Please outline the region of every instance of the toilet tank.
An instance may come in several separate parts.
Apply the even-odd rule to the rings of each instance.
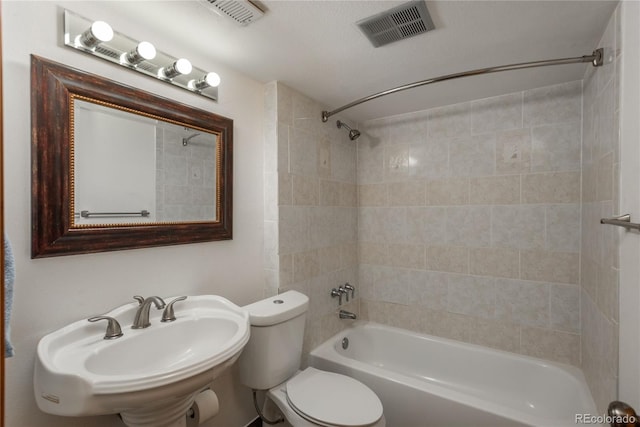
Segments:
[[[304,334],[304,329],[309,300],[307,296],[297,291],[288,291],[279,295],[265,299],[243,307],[249,312],[251,327],[249,341],[245,347],[238,361],[240,380],[243,384],[253,389],[262,390],[267,390],[285,381],[294,375],[300,366]]]

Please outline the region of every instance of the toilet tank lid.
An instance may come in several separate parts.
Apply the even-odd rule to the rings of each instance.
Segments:
[[[306,312],[308,308],[309,298],[305,295],[299,292],[292,290],[242,307],[249,312],[250,318],[250,324],[253,326],[271,326],[294,318]]]

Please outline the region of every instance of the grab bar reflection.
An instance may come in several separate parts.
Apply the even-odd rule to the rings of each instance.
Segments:
[[[640,223],[632,223],[630,214],[626,214],[620,216],[609,218],[602,218],[600,221],[601,224],[606,224],[619,226],[624,227],[628,229],[633,229],[640,230]]]
[[[133,216],[148,217],[151,213],[147,210],[143,210],[135,212],[91,212],[87,210],[84,210],[79,213],[74,214],[76,217],[89,218],[112,217],[126,217]]]

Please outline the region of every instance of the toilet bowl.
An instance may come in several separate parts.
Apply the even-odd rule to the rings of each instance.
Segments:
[[[251,336],[238,361],[240,381],[254,390],[267,390],[263,414],[270,414],[267,418],[274,419],[273,412],[285,418],[289,425],[296,427],[322,426],[327,427],[385,427],[382,403],[374,392],[361,382],[344,375],[319,370],[311,367],[299,371],[308,298],[297,291],[289,291],[244,307],[250,313]]]
[[[347,376],[318,370],[310,367],[300,372],[285,383],[270,389],[266,397],[272,400],[293,427],[309,427],[314,426],[337,427],[385,427],[382,405],[378,397],[370,389],[360,382]]]

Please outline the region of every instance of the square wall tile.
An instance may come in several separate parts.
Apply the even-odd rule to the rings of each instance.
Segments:
[[[444,178],[448,176],[449,166],[449,140],[445,139],[427,139],[421,138],[409,143],[409,175],[413,178],[425,178],[429,179]]]
[[[524,127],[530,127],[551,124],[580,121],[582,110],[582,81],[576,81],[524,91]]]
[[[425,206],[425,190],[426,184],[422,181],[410,181],[410,182],[388,183],[388,200],[390,206]]]
[[[481,248],[469,248],[469,270],[470,274],[484,276],[514,278],[519,278],[520,273],[519,258],[519,251],[508,248],[496,248],[485,247]]]
[[[484,318],[495,318],[496,295],[495,280],[492,278],[452,274],[448,276],[448,311],[455,313]]]
[[[469,204],[469,178],[451,178],[444,180],[431,180],[426,182],[426,204],[439,206],[460,205]]]
[[[474,178],[470,178],[470,204],[483,204],[487,205],[500,204],[515,204],[520,203],[520,175],[509,175],[507,176],[497,176]]]
[[[373,288],[373,296],[376,300],[401,304],[409,304],[408,285],[409,287],[408,276],[409,270],[405,269],[390,267],[378,267],[374,269]]]
[[[522,128],[522,120],[523,97],[522,92],[510,94],[471,102],[471,129],[474,134],[484,133],[510,129]]]
[[[393,145],[386,145],[384,151],[384,160],[385,164],[384,171],[384,179],[386,182],[397,181],[407,181],[409,174],[409,148],[408,144],[395,144]]]
[[[458,207],[447,207],[447,241],[449,245],[460,246],[470,246],[477,247],[490,246],[491,230],[491,208],[488,206],[462,206]]]
[[[455,138],[467,136],[471,134],[470,103],[462,103],[433,109],[428,111],[428,138]]]
[[[527,174],[522,176],[522,203],[580,203],[580,171],[573,172],[557,172],[547,173]]]
[[[530,326],[549,327],[549,284],[545,283],[518,280],[496,279],[496,318],[506,321]]]
[[[409,300],[411,304],[435,310],[446,310],[447,306],[448,284],[448,277],[447,273],[429,271],[411,270],[409,273]]]
[[[581,155],[581,122],[578,121],[570,123],[538,127],[532,129],[531,171],[536,172],[559,171],[572,171],[580,169]]]
[[[446,244],[447,240],[446,226],[447,220],[447,208],[443,207],[408,207],[406,213],[407,217],[406,228],[407,241],[410,243],[417,243],[435,245]]]
[[[363,184],[358,186],[358,206],[388,206],[387,197],[388,193],[387,188],[387,184]]]
[[[546,229],[546,244],[545,248],[551,251],[568,252],[579,252],[580,248],[581,214],[580,205],[576,203],[563,204],[548,205],[546,215],[547,228]]]
[[[544,248],[545,240],[545,207],[540,205],[517,205],[511,206],[497,205],[492,207],[491,246],[524,249]]]
[[[496,174],[507,174],[526,173],[530,171],[531,167],[531,130],[528,128],[499,132],[497,133],[496,140]]]
[[[309,176],[316,176],[317,172],[317,137],[312,131],[303,129],[293,128],[289,138],[289,172],[300,175]]]
[[[560,283],[577,284],[579,277],[579,253],[563,252],[533,251],[521,251],[521,277],[527,280],[531,280]]]
[[[465,247],[447,246],[427,246],[426,251],[426,269],[436,271],[459,273],[469,273],[469,249]]]
[[[568,285],[550,284],[550,321],[552,329],[576,333],[580,333],[580,288],[576,285]]]
[[[449,144],[450,175],[457,177],[494,175],[496,166],[495,144],[496,140],[495,134],[483,134],[462,138],[452,139]]]
[[[520,352],[527,355],[578,366],[580,362],[580,335],[564,332],[554,331],[546,329],[530,327],[523,327],[521,331],[521,347]]]

